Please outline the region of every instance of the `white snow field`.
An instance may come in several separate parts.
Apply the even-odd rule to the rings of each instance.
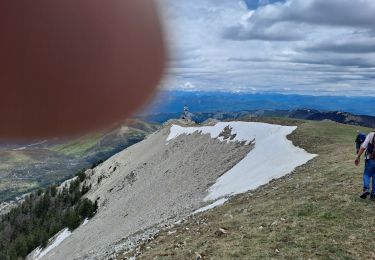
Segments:
[[[53,249],[57,247],[67,238],[72,234],[68,229],[67,227],[66,229],[62,230],[53,240],[52,244],[51,244],[47,247],[44,249],[39,248],[37,249],[33,258],[33,259],[38,260],[45,256],[47,254]]]
[[[294,126],[283,126],[263,123],[249,122],[220,122],[213,126],[195,127],[183,127],[176,125],[172,126],[168,137],[167,142],[181,135],[186,134],[188,135],[196,132],[204,134],[210,134],[211,138],[217,138],[224,142],[224,138],[219,136],[226,126],[230,126],[232,130],[231,134],[237,134],[232,140],[226,139],[225,141],[229,142],[242,141],[251,142],[255,140],[255,147],[237,164],[231,169],[219,178],[213,186],[209,189],[209,193],[204,200],[207,201],[216,200],[220,198],[245,192],[256,188],[267,183],[272,179],[279,178],[291,172],[297,167],[304,164],[315,157],[316,155],[307,153],[306,151],[293,145],[286,137],[298,128]]]

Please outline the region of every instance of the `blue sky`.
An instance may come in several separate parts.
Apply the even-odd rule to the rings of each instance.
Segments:
[[[243,2],[245,2],[248,8],[253,10],[258,8],[258,7],[266,5],[275,3],[276,2],[285,2],[285,0],[246,0]]]
[[[195,90],[220,90],[238,92],[269,92],[323,95],[354,95],[375,96],[375,0],[287,0],[283,1],[267,0],[159,0],[164,18],[170,52],[170,60],[166,76],[162,84],[164,89]]]

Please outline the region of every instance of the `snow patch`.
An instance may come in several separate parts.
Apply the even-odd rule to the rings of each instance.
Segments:
[[[36,251],[34,257],[35,260],[39,260],[40,259],[46,255],[52,250],[58,246],[67,238],[72,234],[71,231],[70,232],[68,228],[63,229],[65,230],[60,231],[60,232],[50,245],[44,249],[42,249],[39,247]]]
[[[88,222],[88,218],[87,217],[81,225],[82,226],[86,225],[89,221]]]
[[[203,212],[208,210],[222,205],[227,201],[228,201],[228,198],[222,198],[214,202],[213,203],[199,209],[193,212],[193,215],[199,213]]]
[[[232,129],[232,134],[236,133],[237,135],[232,139],[225,139],[230,142],[241,141],[251,141],[255,138],[250,138],[243,127],[247,127],[241,123],[247,123],[245,122],[220,122],[213,126],[193,127],[183,127],[176,125],[172,125],[171,127],[169,136],[167,138],[167,142],[178,137],[179,136],[185,134],[187,135],[195,133],[204,134],[209,134],[213,138],[217,138],[222,141],[224,141],[223,137],[219,137],[220,133],[222,133],[225,127],[229,125]],[[236,128],[233,127],[235,124]]]
[[[255,147],[250,151],[246,157],[218,179],[214,185],[209,189],[209,193],[204,200],[207,201],[216,200],[225,196],[243,193],[256,188],[267,183],[273,179],[279,178],[286,175],[315,157],[316,155],[307,153],[306,151],[293,145],[286,137],[298,128],[295,126],[284,126],[253,122],[220,122],[213,126],[195,127],[182,127],[177,125],[173,125],[167,138],[167,142],[181,135],[185,134],[189,135],[195,133],[208,134],[213,138],[217,138],[222,141],[232,142],[239,141],[245,141],[248,143],[255,141]],[[228,125],[231,129],[231,135],[236,134],[234,138],[225,140],[219,136]]]

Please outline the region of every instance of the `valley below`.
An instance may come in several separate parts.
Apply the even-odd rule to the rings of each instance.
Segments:
[[[61,182],[72,177],[80,170],[89,168],[101,161],[105,160],[111,156],[128,147],[142,140],[149,134],[159,128],[158,124],[147,123],[139,120],[130,120],[109,130],[72,139],[63,139],[41,140],[30,143],[9,144],[3,141],[0,145],[0,202],[12,200],[28,192],[45,187],[51,184]]]

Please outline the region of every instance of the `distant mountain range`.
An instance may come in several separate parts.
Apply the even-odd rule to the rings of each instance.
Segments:
[[[351,113],[338,111],[322,111],[310,109],[297,109],[295,110],[258,110],[248,111],[226,112],[220,112],[200,113],[202,112],[193,113],[193,120],[198,123],[203,122],[208,119],[227,120],[238,119],[242,119],[250,117],[278,117],[300,119],[311,120],[316,121],[329,120],[340,123],[375,128],[375,116],[359,115],[355,115]],[[152,122],[162,123],[170,119],[179,118],[181,113],[161,113],[145,116],[141,116],[142,119]]]
[[[110,130],[88,135],[74,139],[61,139],[41,140],[26,144],[16,144],[0,143],[0,202],[5,200],[14,198],[15,196],[46,185],[64,180],[71,177],[81,169],[90,167],[99,161],[104,160],[124,149],[144,139],[146,135],[151,133],[158,129],[158,124],[144,122],[139,120],[129,120],[115,127]]]
[[[155,98],[153,103],[149,107],[143,114],[180,113],[184,105],[189,105],[191,112],[217,112],[221,111],[226,112],[265,110],[294,110],[306,108],[322,111],[337,111],[348,112],[360,115],[375,115],[374,104],[375,106],[375,97],[356,97],[334,96],[318,96],[296,95],[289,95],[269,93],[260,93],[256,94],[248,93],[216,92],[161,91]]]

